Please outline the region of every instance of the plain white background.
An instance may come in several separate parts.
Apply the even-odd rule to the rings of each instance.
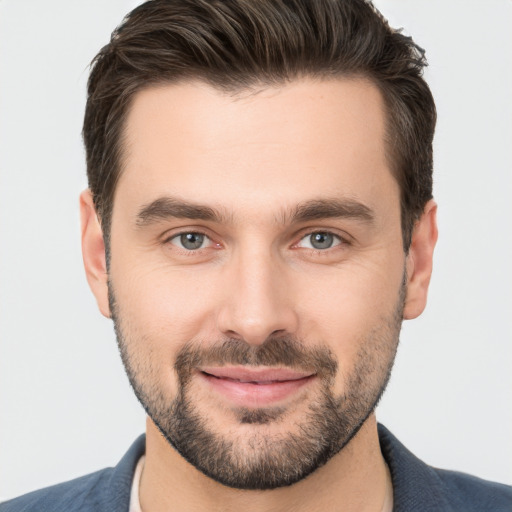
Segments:
[[[80,138],[88,63],[109,37],[111,31],[137,2],[125,0],[0,0],[0,497],[5,498],[115,464],[144,427],[144,414],[132,393],[118,357],[111,323],[99,315],[82,270],[79,239],[78,194],[86,186],[84,156]],[[426,75],[437,101],[439,120],[435,144],[435,196],[439,204],[440,235],[428,308],[420,319],[406,323],[392,380],[377,415],[415,454],[432,465],[469,472],[485,478],[512,484],[512,231],[511,227],[512,161],[512,2],[508,0],[380,0],[376,2],[393,26],[403,26],[427,52],[430,65]]]

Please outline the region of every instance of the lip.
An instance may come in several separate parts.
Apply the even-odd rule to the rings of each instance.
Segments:
[[[245,367],[204,367],[199,369],[199,376],[212,390],[238,405],[255,407],[269,405],[281,401],[294,395],[314,379],[315,374],[300,372],[284,368],[263,368],[253,369]]]

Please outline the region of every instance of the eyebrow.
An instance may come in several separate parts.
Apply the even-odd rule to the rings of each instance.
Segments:
[[[374,213],[369,207],[355,200],[335,198],[331,199],[315,199],[300,204],[290,210],[283,211],[276,219],[279,224],[291,224],[331,218],[347,218],[362,221],[369,224],[374,222]],[[136,216],[136,223],[138,227],[144,227],[156,222],[174,218],[209,221],[219,223],[228,223],[230,216],[212,207],[198,204],[167,196],[159,198],[142,207]]]
[[[138,213],[136,219],[136,223],[138,227],[144,227],[153,223],[171,218],[178,218],[219,222],[226,222],[226,216],[219,211],[211,207],[197,204],[171,197],[161,197],[148,204],[143,206]]]
[[[333,198],[331,199],[320,199],[308,201],[299,205],[287,214],[285,213],[282,220],[283,223],[291,222],[295,223],[332,218],[347,218],[362,221],[369,224],[373,223],[375,219],[374,213],[372,209],[360,202],[350,199],[343,199]]]

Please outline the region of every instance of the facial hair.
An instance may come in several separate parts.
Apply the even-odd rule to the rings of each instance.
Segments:
[[[343,377],[343,392],[335,396],[332,388],[338,369],[338,362],[328,346],[304,341],[291,336],[272,336],[256,347],[236,338],[222,339],[215,343],[186,342],[176,356],[174,367],[178,380],[176,397],[167,396],[157,377],[158,371],[151,359],[142,357],[140,347],[144,340],[133,339],[114,296],[113,285],[109,281],[109,302],[120,354],[130,383],[138,399],[148,415],[172,447],[197,469],[214,480],[228,487],[249,490],[266,490],[291,485],[305,478],[343,449],[357,433],[377,405],[388,383],[397,349],[402,320],[406,289],[406,283],[402,283],[394,310],[360,340],[355,340],[359,347],[353,367]],[[241,435],[214,430],[207,415],[200,411],[191,388],[193,372],[199,367],[224,365],[279,367],[289,368],[309,374],[314,373],[320,385],[313,397],[309,398],[306,410],[290,429],[281,433],[269,433],[264,427],[281,422],[286,425],[288,411],[286,407],[237,408],[232,411],[238,424],[255,426],[249,435],[246,427]]]

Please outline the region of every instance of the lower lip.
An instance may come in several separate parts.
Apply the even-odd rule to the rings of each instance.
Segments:
[[[290,397],[303,388],[313,380],[315,376],[311,376],[300,379],[259,384],[258,383],[242,382],[215,377],[200,371],[199,375],[213,390],[239,405],[246,406],[261,406],[270,405]]]

